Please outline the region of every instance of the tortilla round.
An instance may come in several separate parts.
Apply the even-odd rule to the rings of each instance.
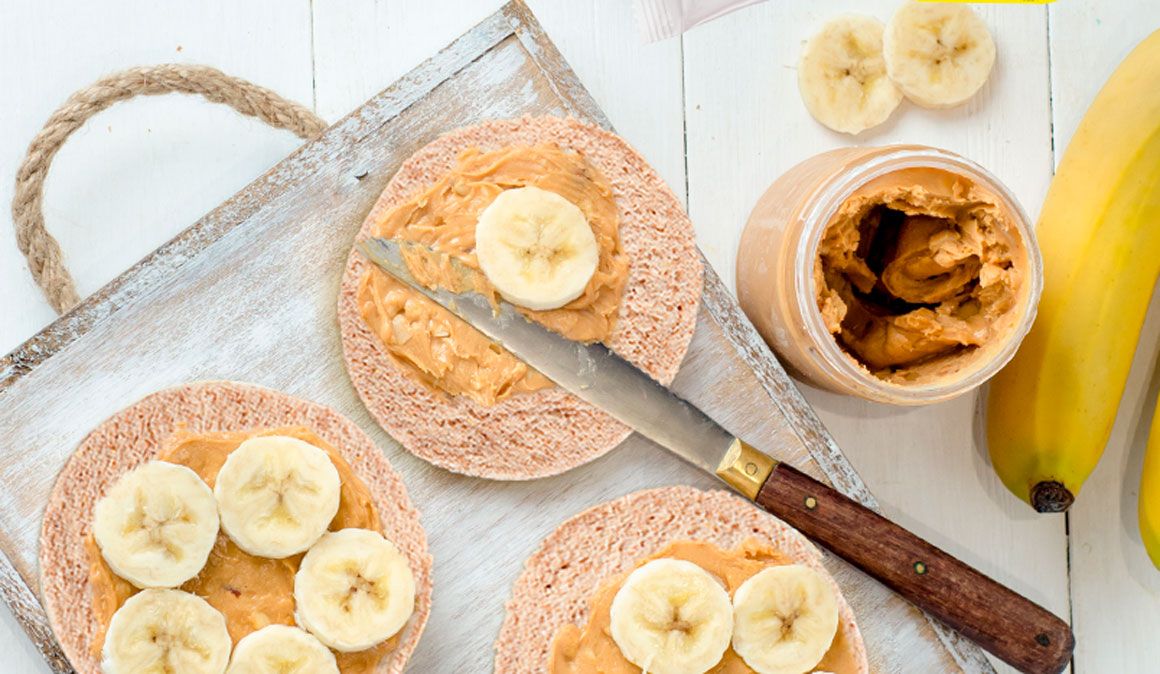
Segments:
[[[418,512],[412,505],[403,482],[376,445],[357,425],[331,408],[259,386],[230,382],[199,382],[168,389],[150,395],[104,421],[85,438],[63,468],[50,495],[42,527],[39,554],[41,591],[50,623],[62,648],[79,674],[99,674],[100,664],[91,647],[97,626],[93,616],[85,542],[90,532],[94,504],[121,475],[158,454],[164,440],[182,423],[192,432],[223,432],[297,425],[305,426],[334,446],[366,485],[379,512],[385,535],[405,554],[416,580],[415,610],[399,638],[398,646],[379,662],[377,673],[399,674],[415,648],[430,614],[432,584],[432,561]]]
[[[641,491],[592,507],[566,521],[545,538],[538,550],[530,556],[514,587],[495,646],[495,674],[539,674],[547,670],[552,637],[566,624],[584,625],[588,619],[589,603],[600,584],[608,578],[631,571],[638,562],[677,540],[707,541],[723,549],[734,549],[746,539],[755,538],[776,548],[796,563],[808,565],[822,573],[832,584],[839,603],[839,630],[844,630],[853,658],[861,664],[857,674],[869,674],[865,648],[852,611],[836,583],[822,565],[822,553],[796,529],[731,493],[676,486]]]
[[[686,352],[695,327],[703,282],[701,258],[695,244],[693,226],[675,194],[639,154],[617,135],[570,118],[527,117],[514,120],[491,121],[453,131],[423,147],[402,164],[364,221],[357,238],[367,237],[373,225],[395,206],[449,172],[461,151],[474,147],[489,151],[512,145],[528,145],[548,142],[579,152],[609,179],[618,210],[621,245],[631,265],[609,347],[664,384],[671,383]],[[429,462],[456,473],[501,480],[525,480],[557,474],[597,458],[623,441],[632,430],[603,412],[556,387],[511,396],[493,406],[483,406],[466,397],[452,397],[430,390],[401,371],[360,316],[357,304],[358,285],[368,263],[352,249],[341,284],[338,312],[347,370],[355,389],[375,420],[407,450]]]

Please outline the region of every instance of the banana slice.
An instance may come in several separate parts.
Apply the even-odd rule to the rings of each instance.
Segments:
[[[626,659],[650,674],[703,674],[719,662],[729,645],[733,624],[733,615],[728,593],[718,579],[694,563],[673,559],[656,559],[638,568],[631,573],[613,599],[610,609],[610,629],[612,637]]]
[[[844,15],[830,20],[806,44],[798,67],[798,83],[803,102],[813,117],[828,128],[847,134],[855,134],[885,122],[902,101],[902,94],[888,76],[882,53],[883,25],[878,19],[857,15]]]
[[[897,10],[887,26],[883,39],[883,51],[888,75],[907,97],[919,105],[930,108],[944,108],[956,106],[971,98],[987,81],[996,58],[996,47],[987,26],[970,7],[962,4],[944,4],[908,2]]]
[[[121,477],[95,505],[92,533],[103,557],[114,573],[139,588],[166,588],[175,587],[196,576],[204,566],[217,538],[219,523],[217,507],[209,487],[195,472],[185,466],[159,461],[152,461],[141,465]]]
[[[806,565],[785,565],[769,567],[751,577],[735,591],[733,601],[734,623],[733,648],[746,664],[760,674],[801,674],[812,670],[821,660],[830,647],[838,627],[838,606],[835,594],[826,578]]]
[[[340,500],[341,480],[337,470],[325,451],[299,439],[282,436],[261,436],[244,441],[229,455],[218,473],[214,490],[220,511],[222,528],[242,550],[256,556],[271,558],[283,558],[305,551],[320,538],[336,515]]]
[[[114,614],[109,624],[102,650],[102,674],[163,674],[179,672],[183,674],[223,674],[226,670],[232,645],[224,616],[202,598],[182,591],[149,589],[142,591],[128,599]]]
[[[599,247],[590,225],[579,207],[556,193],[533,186],[504,190],[480,214],[475,231],[477,259],[486,277],[509,302],[534,310],[554,309],[565,305],[581,295],[595,272],[599,261]]]
[[[414,609],[415,580],[406,560],[393,543],[374,531],[351,528],[325,534],[306,554],[295,577],[294,592],[297,622],[330,648],[340,652],[353,652],[367,649],[393,636],[404,626]]]
[[[282,625],[269,625],[246,636],[237,643],[226,674],[340,674],[334,654],[313,636],[297,627]]]

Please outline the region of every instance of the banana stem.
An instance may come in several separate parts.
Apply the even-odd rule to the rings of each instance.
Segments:
[[[1043,481],[1034,485],[1031,491],[1030,498],[1031,504],[1038,513],[1057,513],[1066,511],[1074,501],[1074,494],[1058,481]]]

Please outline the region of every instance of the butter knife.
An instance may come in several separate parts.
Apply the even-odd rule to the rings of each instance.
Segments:
[[[702,412],[602,345],[577,343],[528,320],[512,305],[471,291],[457,292],[444,288],[429,288],[415,280],[405,259],[410,255],[443,256],[418,244],[369,237],[355,244],[362,255],[384,271],[444,307],[571,393],[608,413],[646,437],[720,479],[748,499],[809,536],[1005,662],[1029,674],[1057,674],[1069,664],[1075,640],[1067,622],[848,497],[736,437]],[[461,274],[462,283],[451,283],[456,289],[472,287],[472,272],[449,260],[450,267]]]

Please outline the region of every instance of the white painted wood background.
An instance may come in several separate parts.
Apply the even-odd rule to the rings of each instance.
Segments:
[[[924,409],[900,410],[809,390],[805,392],[890,516],[1066,617],[1071,615],[1078,639],[1074,671],[1089,674],[1149,672],[1160,670],[1160,576],[1143,555],[1135,520],[1136,489],[1149,416],[1159,383],[1155,371],[1160,313],[1153,310],[1109,451],[1068,517],[1039,517],[1001,488],[974,439],[974,397]],[[648,157],[689,206],[703,251],[722,276],[732,283],[734,249],[749,208],[767,184],[788,167],[811,154],[851,142],[812,123],[797,98],[794,69],[801,43],[827,17],[847,10],[888,18],[898,0],[771,0],[659,44],[641,45],[628,0],[530,0],[538,18],[618,129]],[[119,67],[173,61],[207,63],[277,90],[334,121],[493,11],[500,0],[268,0],[160,3],[10,0],[0,4],[0,84],[6,99],[0,142],[0,203],[10,203],[13,176],[27,144],[53,109],[72,91]],[[47,222],[62,243],[83,295],[94,290],[257,176],[297,145],[297,139],[198,100],[174,96],[125,102],[93,119],[59,154],[47,183]],[[1011,186],[1034,218],[1047,187],[1053,165],[1095,92],[1133,44],[1160,25],[1160,4],[1153,0],[1060,0],[1053,6],[977,6],[995,34],[1001,57],[988,89],[964,109],[935,113],[905,105],[885,127],[858,139],[859,143],[920,142],[948,147],[983,163]],[[0,352],[7,352],[54,318],[36,289],[10,235],[0,235]],[[0,607],[0,661],[4,672],[47,672],[19,628]]]

